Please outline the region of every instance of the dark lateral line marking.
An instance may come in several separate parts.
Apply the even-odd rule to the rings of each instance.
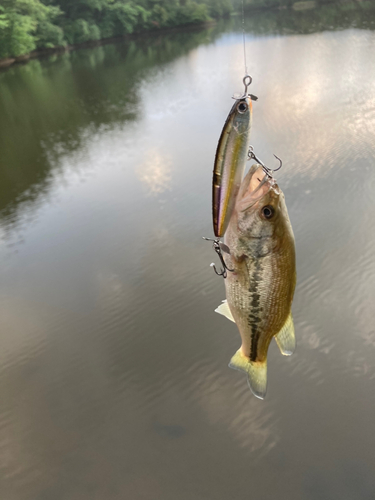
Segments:
[[[260,334],[258,330],[258,325],[261,321],[261,318],[255,314],[261,311],[260,304],[260,295],[258,292],[258,287],[260,276],[262,269],[263,269],[259,260],[257,260],[255,270],[250,284],[249,291],[252,294],[251,309],[248,320],[248,323],[251,328],[251,344],[250,361],[256,361],[257,356],[258,342]]]

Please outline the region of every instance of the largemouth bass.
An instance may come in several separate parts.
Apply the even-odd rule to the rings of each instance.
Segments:
[[[294,235],[288,215],[284,197],[274,178],[264,173],[260,165],[253,165],[243,180],[224,240],[231,254],[225,256],[226,264],[235,272],[229,272],[225,281],[227,301],[220,305],[216,311],[224,315],[236,323],[243,343],[231,360],[229,366],[247,374],[249,386],[254,395],[261,399],[265,397],[267,385],[267,355],[269,344],[274,336],[282,354],[291,355],[295,348],[294,328],[291,309],[296,280]]]
[[[215,159],[213,175],[213,203],[212,207],[214,232],[217,237],[223,236],[228,225],[234,206],[236,198],[243,176],[246,163],[249,146],[252,115],[252,104],[251,97],[247,96],[240,99],[236,100],[228,116],[223,128],[218,144]]]

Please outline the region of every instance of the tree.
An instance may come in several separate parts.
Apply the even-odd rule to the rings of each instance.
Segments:
[[[16,57],[30,52],[38,47],[51,47],[63,44],[63,33],[61,29],[54,24],[57,17],[61,14],[61,10],[57,7],[44,5],[40,0],[2,0],[0,23],[0,57],[14,56]]]

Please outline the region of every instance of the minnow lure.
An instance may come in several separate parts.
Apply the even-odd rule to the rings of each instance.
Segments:
[[[243,96],[237,98],[230,111],[223,128],[218,144],[216,152],[213,174],[213,191],[212,202],[213,222],[214,232],[217,237],[223,236],[227,228],[243,176],[248,155],[249,148],[252,114],[252,101],[258,98],[246,92],[252,80],[248,74],[243,80],[245,87],[245,91]]]

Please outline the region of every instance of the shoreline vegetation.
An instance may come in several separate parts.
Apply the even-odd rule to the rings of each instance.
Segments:
[[[150,34],[169,32],[184,29],[199,29],[215,24],[217,19],[237,15],[241,12],[242,0],[139,0],[135,2],[127,0],[1,0],[0,9],[0,68],[7,67],[15,63],[27,61],[33,58],[83,47],[112,43],[122,39],[129,39]],[[302,11],[328,4],[336,4],[337,8],[366,9],[373,8],[373,3],[369,0],[307,0],[303,1],[287,0],[244,0],[244,8],[247,13],[254,11],[292,9],[296,11]]]

